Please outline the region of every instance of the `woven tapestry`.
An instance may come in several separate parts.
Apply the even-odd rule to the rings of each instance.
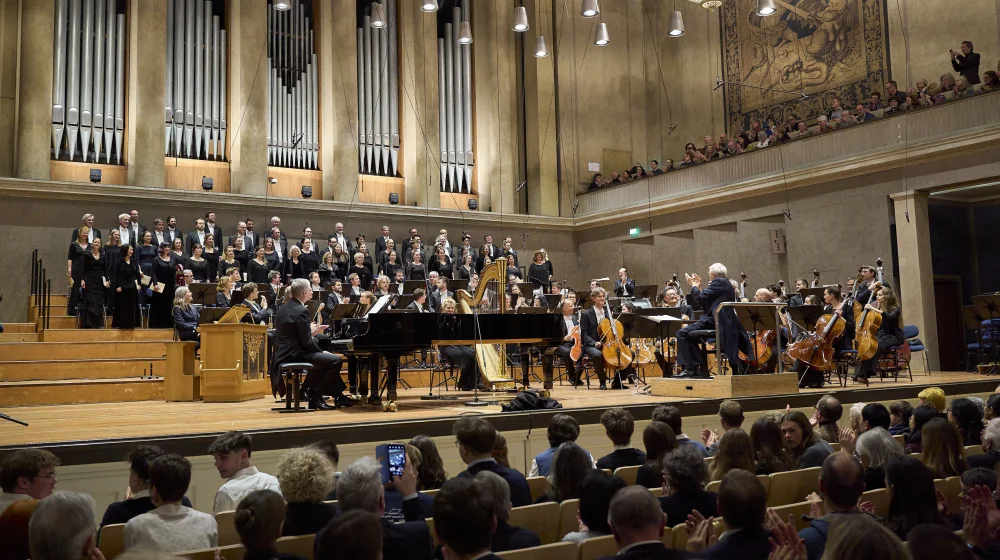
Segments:
[[[784,122],[788,115],[794,115],[799,119],[812,119],[829,110],[829,100],[835,96],[840,98],[845,109],[876,92],[884,94],[884,85],[889,76],[888,32],[886,18],[886,0],[775,0],[778,12],[768,18],[755,15],[757,0],[725,0],[722,17],[725,74],[726,78],[725,95],[728,127],[731,133],[748,129],[751,121],[771,119],[776,123]]]

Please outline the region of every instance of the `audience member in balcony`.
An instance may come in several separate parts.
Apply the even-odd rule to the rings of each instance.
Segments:
[[[270,490],[257,490],[247,495],[238,505],[234,517],[234,526],[245,549],[244,560],[302,560],[299,556],[277,553],[277,541],[282,536],[282,530],[287,528],[287,508],[282,496]]]
[[[600,173],[595,173],[593,176],[592,181],[588,187],[588,191],[593,191],[598,189],[604,186],[603,179],[603,175]]]
[[[959,476],[967,469],[966,456],[960,432],[955,425],[943,419],[935,418],[924,425],[921,431],[922,439],[922,445],[920,460],[929,468],[936,478],[945,478],[953,476]]]
[[[840,116],[845,112],[838,97],[833,97],[830,102],[830,110],[827,115],[830,121],[839,120]]]
[[[881,94],[878,92],[873,92],[867,105],[867,109],[873,112],[883,108],[883,106],[881,98]]]
[[[935,490],[933,472],[915,457],[904,455],[889,461],[886,468],[886,482],[890,497],[889,510],[885,520],[886,526],[902,539],[906,537],[910,530],[923,523],[933,523],[948,527],[947,519],[939,512]]]
[[[855,116],[845,109],[841,114],[840,118],[837,122],[838,128],[846,128],[858,124],[859,122]]]
[[[694,166],[695,164],[691,157],[690,153],[685,153],[682,158],[682,162],[677,166],[681,169]]]
[[[995,91],[1000,89],[1000,78],[997,71],[989,70],[982,75],[982,84],[981,88],[983,92]]]
[[[496,521],[496,527],[491,538],[491,551],[500,552],[518,550],[539,546],[542,544],[538,534],[528,529],[509,524],[509,518],[512,507],[509,487],[503,479],[494,473],[484,471],[476,475],[476,482],[483,494],[489,497],[493,504]]]
[[[703,456],[697,450],[687,446],[682,446],[664,455],[663,464],[663,495],[660,499],[662,511],[667,514],[667,525],[672,527],[685,522],[692,511],[696,511],[705,517],[713,517],[717,515],[717,493],[705,491],[705,485],[708,480],[708,468]]]
[[[858,104],[855,111],[855,120],[859,123],[864,123],[869,122],[878,118],[873,114],[869,108],[862,104]]]
[[[630,176],[635,180],[642,179],[648,177],[647,173],[643,167],[640,162],[636,162],[634,166],[629,170]]]
[[[742,154],[743,150],[739,143],[734,139],[729,139],[727,142],[725,151],[724,156],[732,156]]]
[[[650,161],[650,170],[649,174],[652,176],[659,175],[665,173],[665,170],[659,167],[659,162],[655,159]]]
[[[710,144],[705,147],[705,151],[703,156],[706,162],[720,159],[721,156],[714,145],[715,144]]]
[[[798,139],[805,138],[814,134],[808,127],[804,121],[799,121],[795,133],[795,138]]]
[[[287,510],[283,517],[284,524],[280,531],[280,536],[294,536],[318,533],[337,513],[336,505],[323,502],[334,486],[335,468],[321,451],[307,447],[289,449],[279,460],[276,469],[276,474],[281,490],[280,496],[271,490],[262,490],[287,501]],[[241,507],[254,494],[252,493],[241,501]]]
[[[953,69],[966,78],[968,84],[973,85],[980,83],[979,77],[980,55],[973,51],[973,43],[970,41],[963,41],[960,48],[960,52],[956,52],[952,49],[948,49],[951,56]]]
[[[663,486],[663,457],[669,452],[677,448],[678,444],[674,432],[666,423],[654,421],[647,425],[643,432],[643,442],[647,459],[646,463],[639,467],[636,478],[635,484],[647,488],[658,488]]]
[[[817,127],[816,134],[821,134],[826,133],[832,131],[828,118],[824,115],[820,115],[817,119]]]
[[[952,91],[956,83],[955,76],[950,73],[946,73],[941,75],[939,81],[941,89],[944,92]]]
[[[901,105],[897,98],[894,97],[889,99],[888,106],[882,115],[886,116],[897,113],[902,111]],[[905,93],[904,96],[904,103],[906,102]]]
[[[621,175],[622,179],[622,182],[632,182],[630,181],[636,180],[635,179],[628,169],[622,171]]]
[[[580,530],[571,532],[565,535],[562,541],[580,543],[587,539],[610,535],[611,531],[608,522],[610,503],[616,494],[627,487],[625,480],[598,470],[591,470],[580,484],[580,498],[578,518]],[[657,503],[656,509],[652,510],[662,518],[662,513]]]
[[[750,437],[751,444],[756,462],[756,467],[754,471],[757,475],[765,475],[792,470],[794,463],[791,454],[784,444],[782,437],[780,426],[774,419],[763,417],[755,421],[751,428]]]
[[[663,172],[668,173],[674,171],[676,171],[676,167],[674,165],[674,161],[671,159],[665,159],[662,167],[660,168]]]
[[[418,435],[409,441],[409,444],[415,447],[420,451],[422,458],[418,470],[418,490],[436,490],[440,488],[448,478],[448,476],[443,467],[443,463],[434,440],[430,437],[425,435]]]
[[[895,81],[890,80],[886,84],[887,101],[892,99],[896,100],[898,105],[902,105],[906,100],[906,96],[905,92],[899,91],[897,85]]]
[[[960,76],[956,79],[954,89],[954,99],[961,99],[973,96],[976,93],[964,76]]]
[[[622,182],[617,171],[612,171],[610,177],[610,181],[605,181],[603,185],[616,185]]]

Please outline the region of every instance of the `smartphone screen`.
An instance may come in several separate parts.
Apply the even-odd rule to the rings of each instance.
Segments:
[[[390,443],[388,446],[388,468],[390,477],[402,476],[405,464],[406,457],[404,444],[400,443]]]

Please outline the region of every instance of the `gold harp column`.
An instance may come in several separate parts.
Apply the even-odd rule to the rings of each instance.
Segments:
[[[127,170],[128,184],[134,185],[163,188],[165,184],[165,172],[163,155],[166,55],[166,32],[167,2],[143,2],[131,0],[127,14],[128,28],[128,88],[126,130],[128,165]]]
[[[17,146],[15,156],[16,176],[21,178],[49,180],[51,176],[50,170],[52,135],[52,100],[54,55],[55,1],[36,1],[21,2],[20,52],[17,109]]]
[[[319,56],[318,80],[320,84],[319,114],[320,130],[320,166],[323,172],[324,198],[349,202],[355,194],[359,179],[358,171],[357,132],[357,53],[355,15],[357,9],[355,0],[325,0],[317,3],[318,41],[316,46]]]
[[[267,11],[269,7],[266,0],[232,0],[228,3],[229,15],[227,55],[228,137],[226,144],[230,151],[232,193],[265,195],[268,175],[267,166],[268,162],[267,139],[268,133],[267,110],[268,95],[267,90],[266,59],[261,59],[262,51],[267,45]],[[259,64],[263,67],[254,85],[254,79]],[[162,149],[162,125],[159,144]]]
[[[400,48],[398,50],[401,70],[399,94],[402,159],[400,169],[405,181],[406,202],[410,205],[414,202],[421,207],[440,207],[440,174],[439,139],[437,41],[437,13],[425,13],[420,10],[420,2],[404,0],[399,5]]]

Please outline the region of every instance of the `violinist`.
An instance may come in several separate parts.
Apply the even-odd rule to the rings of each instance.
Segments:
[[[628,277],[627,268],[621,267],[618,272],[619,279],[615,281],[614,288],[614,292],[617,297],[630,297],[634,296],[635,284],[634,280]]]
[[[598,326],[602,320],[608,317],[608,309],[606,305],[606,292],[603,288],[597,287],[592,289],[590,295],[593,305],[582,313],[580,320],[583,353],[589,356],[599,380],[599,390],[607,390],[604,359],[601,349],[603,345],[598,332]],[[613,382],[612,389],[620,389],[621,385],[616,378],[617,387]]]
[[[700,289],[702,280],[699,275],[685,275],[691,287],[691,294],[701,305],[705,311],[699,321],[688,325],[678,331],[677,338],[678,364],[685,369],[674,378],[707,378],[707,374],[701,371],[700,367],[702,358],[697,340],[691,338],[691,332],[699,330],[716,330],[715,314],[720,304],[735,301],[736,295],[733,285],[727,277],[727,268],[719,262],[709,266],[709,284],[704,290]],[[738,362],[738,327],[734,315],[729,319],[722,319],[719,346],[727,357],[732,355],[731,362]]]
[[[544,387],[548,389],[552,388],[554,354],[560,355],[565,366],[567,378],[572,386],[580,386],[585,383],[579,379],[574,362],[571,358],[571,351],[574,345],[573,329],[578,327],[580,322],[575,312],[572,300],[565,299],[560,302],[560,307],[562,319],[560,323],[563,343],[554,347],[554,352],[542,351],[542,359],[544,375]]]
[[[889,286],[880,286],[877,293],[875,304],[868,304],[868,308],[873,311],[881,313],[881,323],[877,332],[878,350],[873,358],[860,362],[854,376],[854,381],[868,385],[868,377],[875,373],[875,366],[879,357],[889,352],[892,347],[902,345],[904,341],[903,337],[901,312],[897,296]],[[854,340],[853,317],[849,323],[852,327],[849,340]],[[849,338],[845,333],[845,338]]]

